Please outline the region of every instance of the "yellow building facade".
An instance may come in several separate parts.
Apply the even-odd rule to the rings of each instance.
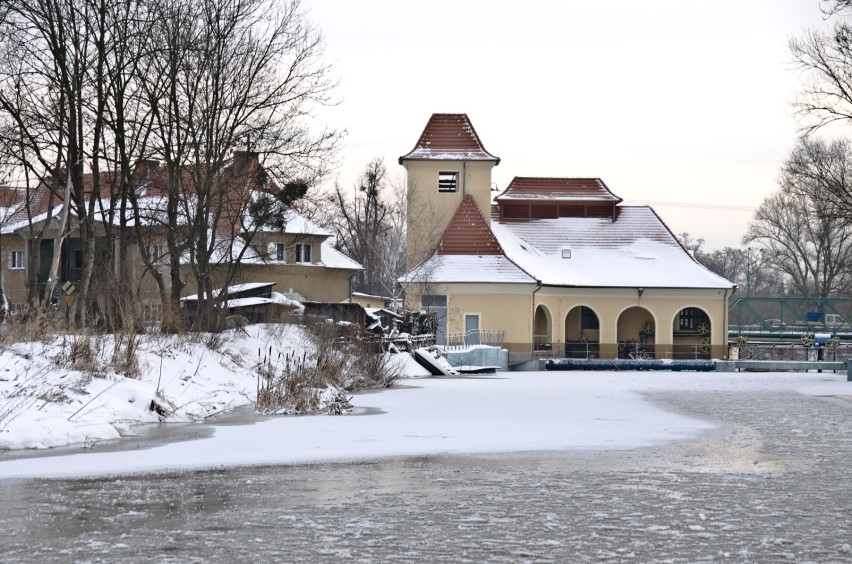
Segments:
[[[401,280],[408,308],[434,310],[440,319],[439,342],[452,344],[500,341],[509,351],[511,364],[540,357],[632,358],[720,358],[726,356],[727,304],[735,286],[694,261],[658,216],[647,206],[624,206],[600,179],[518,177],[492,202],[490,171],[500,160],[486,151],[465,114],[434,114],[413,150],[399,159],[409,178],[409,271]],[[455,177],[444,174],[452,170],[461,173]]]

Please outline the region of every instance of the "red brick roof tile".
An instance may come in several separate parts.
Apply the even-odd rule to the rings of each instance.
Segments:
[[[462,201],[441,237],[436,250],[438,255],[502,255],[503,251],[472,196],[467,194]]]
[[[495,201],[518,200],[540,200],[545,199],[555,201],[580,201],[589,202],[593,201],[613,203],[621,203],[622,199],[613,194],[600,178],[553,178],[531,177],[515,177],[503,193],[496,197]]]
[[[405,160],[486,160],[495,161],[498,165],[501,159],[487,152],[466,114],[441,114],[437,113],[432,115],[414,149],[398,159],[400,164]]]

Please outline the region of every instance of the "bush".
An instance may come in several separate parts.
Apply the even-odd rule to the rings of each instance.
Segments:
[[[337,325],[330,323],[317,323],[309,326],[311,342],[310,349],[300,356],[293,354],[276,356],[271,346],[267,351],[259,351],[257,398],[257,411],[264,413],[330,413],[337,414],[349,411],[352,407],[344,392],[354,392],[365,389],[390,387],[400,376],[372,338],[351,325]]]

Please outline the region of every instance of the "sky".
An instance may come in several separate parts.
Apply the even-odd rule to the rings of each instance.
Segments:
[[[515,176],[599,177],[627,204],[651,204],[674,233],[705,239],[705,250],[739,245],[756,207],[776,189],[779,169],[795,143],[800,126],[791,105],[801,78],[791,63],[787,41],[809,27],[827,27],[817,0],[718,0],[711,2],[609,0],[605,2],[562,0],[359,0],[302,0],[310,18],[325,35],[327,60],[334,65],[339,103],[318,113],[317,120],[347,130],[336,174],[328,181],[350,188],[369,160],[382,157],[392,178],[405,174],[397,158],[412,149],[432,113],[467,113],[487,150],[502,159],[491,175],[501,192]]]

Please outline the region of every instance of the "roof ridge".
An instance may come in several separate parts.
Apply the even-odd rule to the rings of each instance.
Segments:
[[[591,201],[599,201],[614,204],[622,203],[622,199],[614,194],[600,177],[555,177],[515,176],[509,183],[505,190],[494,199],[499,203],[504,200],[527,200],[532,199],[539,201],[546,199],[554,200]]]

